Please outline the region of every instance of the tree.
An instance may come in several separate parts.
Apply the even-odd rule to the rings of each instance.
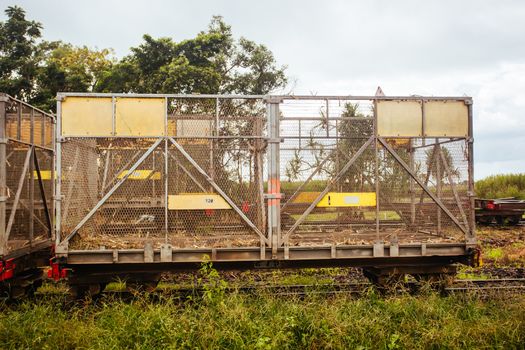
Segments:
[[[436,146],[438,147],[433,147],[425,151],[426,157],[426,166],[430,171],[433,178],[437,181],[438,177],[441,182],[449,176],[454,177],[459,176],[459,170],[455,168],[452,156],[448,148],[446,147]],[[440,166],[439,177],[438,172],[437,163],[439,160]],[[450,169],[450,174],[446,174],[446,168]],[[447,167],[443,164],[443,158],[445,159]],[[439,154],[438,150],[441,150],[441,154]]]
[[[243,38],[235,41],[230,27],[218,16],[214,16],[206,31],[199,32],[195,38],[176,42],[169,38],[154,38],[147,34],[143,36],[143,43],[131,50],[131,54],[125,57],[104,76],[96,88],[99,91],[161,93],[205,93],[212,94],[227,93],[250,94],[266,94],[287,84],[285,72],[286,67],[277,65],[272,53],[264,46]]]
[[[55,103],[55,97],[57,92],[87,92],[96,90],[99,83],[108,73],[115,61],[112,55],[112,49],[92,50],[85,46],[80,47],[76,47],[70,44],[59,42],[45,43],[46,47],[43,63],[39,70],[34,97],[29,101],[32,103],[46,109],[54,109]]]
[[[21,8],[17,6],[10,6],[4,11],[8,18],[5,22],[0,22],[0,91],[7,93],[15,97],[25,100],[29,100],[32,96],[36,79],[38,74],[40,60],[42,52],[38,42],[41,37],[42,24],[34,21],[30,21],[25,18],[25,11]]]
[[[154,38],[146,34],[138,47],[131,48],[131,53],[119,61],[114,58],[111,49],[91,49],[85,46],[76,47],[62,42],[48,42],[41,40],[42,24],[25,19],[25,12],[21,7],[13,6],[6,9],[7,21],[0,23],[0,90],[47,110],[54,110],[56,93],[61,91],[96,92],[178,93],[241,94],[266,94],[287,85],[286,66],[278,66],[270,50],[245,38],[234,39],[231,29],[220,16],[213,17],[206,31],[199,32],[195,38],[176,42],[170,38]],[[252,127],[246,124],[245,128]]]
[[[310,133],[310,137],[306,149],[316,149],[310,153],[313,161],[308,161],[296,153],[287,166],[286,174],[290,180],[298,179],[300,174],[309,174],[321,165],[328,156],[318,174],[322,176],[324,172],[329,178],[333,178],[345,165],[373,133],[373,120],[366,119],[367,115],[359,112],[359,104],[346,103],[336,128],[335,123],[329,123],[323,110],[319,111],[321,119],[320,123],[313,128]],[[339,182],[339,189],[343,191],[363,191],[371,189],[375,166],[375,158],[373,152],[366,149],[341,178]],[[322,142],[314,136],[327,130],[332,135],[338,134],[338,139],[332,142],[333,151],[326,149],[326,142]]]

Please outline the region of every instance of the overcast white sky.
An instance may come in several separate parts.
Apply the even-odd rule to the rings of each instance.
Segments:
[[[279,63],[289,65],[288,73],[295,82],[292,92],[296,94],[373,94],[379,84],[387,95],[417,94],[422,95],[473,95],[475,110],[475,177],[479,179],[490,174],[525,171],[525,1],[305,1],[184,1],[140,0],[115,1],[107,0],[74,1],[60,0],[0,0],[1,8],[16,4],[25,8],[28,18],[44,23],[44,39],[65,41],[75,44],[101,48],[112,47],[119,57],[128,54],[129,47],[138,45],[144,32],[156,36],[168,36],[178,40],[192,37],[207,26],[212,15],[222,15],[231,26],[236,36],[243,36],[268,46],[274,53]]]

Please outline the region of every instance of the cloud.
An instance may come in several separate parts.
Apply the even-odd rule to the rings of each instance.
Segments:
[[[364,95],[373,93],[379,84],[388,95],[418,94],[423,95],[469,95],[474,97],[474,112],[476,179],[492,173],[525,171],[525,154],[522,150],[525,144],[525,47],[522,43],[525,36],[525,2],[518,0],[486,1],[469,0],[419,1],[415,0],[393,1],[354,1],[336,0],[324,2],[291,0],[245,1],[214,0],[194,2],[177,2],[165,0],[105,1],[74,2],[65,0],[35,1],[6,1],[1,5],[18,4],[27,10],[29,18],[43,22],[46,40],[60,39],[80,45],[114,48],[119,56],[125,55],[131,46],[138,45],[144,33],[160,36],[170,36],[177,40],[188,38],[205,29],[212,15],[223,15],[235,33],[264,44],[272,50],[279,62],[289,66],[289,74],[297,81],[293,93],[345,94]]]

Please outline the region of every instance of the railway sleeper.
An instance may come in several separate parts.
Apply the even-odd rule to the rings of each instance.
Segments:
[[[427,290],[435,290],[442,291],[448,286],[452,284],[457,269],[455,265],[431,265],[427,266],[424,265],[420,266],[379,267],[369,267],[363,268],[363,275],[381,292],[387,292],[402,291],[417,292]]]
[[[68,280],[70,298],[74,299],[95,298],[100,296],[104,291],[109,283],[114,282],[124,282],[127,291],[133,294],[138,294],[146,292],[151,292],[155,290],[160,280],[161,276],[160,274],[144,273],[137,273],[133,274],[111,275],[107,274],[103,275],[99,274],[79,276],[73,277]]]

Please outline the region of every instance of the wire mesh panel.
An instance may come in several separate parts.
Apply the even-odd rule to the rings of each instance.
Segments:
[[[309,246],[371,244],[377,241],[411,243],[464,241],[466,236],[473,233],[471,197],[472,175],[469,110],[466,99],[379,98],[266,96],[261,97],[174,95],[103,95],[82,96],[65,95],[67,127],[62,133],[59,187],[62,240],[68,240],[72,249],[113,249],[142,248],[151,242],[156,249],[164,243],[176,248],[272,247],[272,256],[281,245]],[[101,126],[92,126],[84,130],[74,121],[81,117],[99,121]],[[38,131],[46,143],[46,123]]]
[[[7,141],[5,148],[5,162],[4,166],[6,175],[4,187],[6,192],[5,223],[5,228],[7,240],[7,253],[13,252],[19,249],[30,247],[51,239],[53,234],[51,223],[51,217],[53,209],[53,178],[54,154],[53,150],[54,126],[54,121],[52,116],[11,97],[7,97],[7,101],[4,104],[5,124],[1,126],[4,130]]]
[[[261,238],[257,233],[265,232],[266,218],[263,194],[263,167],[266,145],[263,137],[266,126],[264,105],[261,100],[253,99],[214,98],[206,99],[170,99],[168,114],[168,130],[172,138],[168,150],[169,160],[168,165],[169,181],[168,185],[170,242],[174,247],[220,247],[259,246]]]
[[[131,248],[142,247],[147,239],[164,239],[164,207],[165,189],[163,183],[164,175],[164,148],[159,146],[153,147],[155,139],[144,138],[74,138],[62,143],[62,186],[64,201],[62,208],[62,232],[70,234],[95,207],[95,212],[78,230],[71,242],[71,246],[76,249],[98,249],[102,247],[121,248]],[[106,201],[101,200],[109,195]]]
[[[407,228],[415,233],[404,237],[409,240],[421,239],[421,235],[426,235],[427,241],[456,241],[464,238],[465,232],[470,230],[470,222],[472,213],[468,193],[468,146],[466,140],[460,140],[454,141],[442,139],[407,139],[392,139],[387,141],[392,150],[396,153],[413,172],[423,185],[419,185],[399,163],[390,152],[383,147],[379,149],[381,161],[385,165],[380,171],[381,181],[380,196],[380,208],[386,209],[390,206],[395,209],[396,214]],[[435,199],[431,198],[429,192],[434,195],[446,210],[440,207]]]
[[[407,243],[464,241],[470,227],[472,211],[469,194],[468,139],[460,137],[424,138],[407,136],[383,137],[377,136],[375,100],[337,100],[309,98],[286,100],[280,105],[281,117],[281,135],[284,139],[280,151],[282,188],[285,196],[281,208],[281,221],[284,244],[305,246],[333,244],[369,244],[379,241],[392,241]],[[403,119],[407,120],[411,108],[421,114],[421,102],[416,101],[388,107],[395,111],[400,111],[386,128],[406,130]],[[421,132],[422,124],[414,128],[417,118],[407,124],[409,130],[417,135]]]
[[[177,248],[259,246],[264,236],[266,223],[263,170],[266,145],[264,138],[265,120],[265,107],[261,100],[224,98],[166,98],[165,135],[150,138],[105,136],[83,137],[75,136],[67,137],[61,144],[61,193],[63,200],[61,208],[61,234],[72,249],[111,249],[142,248],[149,242],[156,248],[165,243]]]
[[[306,100],[288,101],[281,104],[281,135],[284,139],[281,149],[281,173],[282,187],[285,197],[281,210],[281,219],[283,235],[288,238],[291,245],[342,244],[350,244],[361,239],[362,232],[372,232],[375,225],[375,167],[374,144],[370,139],[373,135],[374,128],[371,104],[367,101],[352,103],[341,101],[319,100]]]

